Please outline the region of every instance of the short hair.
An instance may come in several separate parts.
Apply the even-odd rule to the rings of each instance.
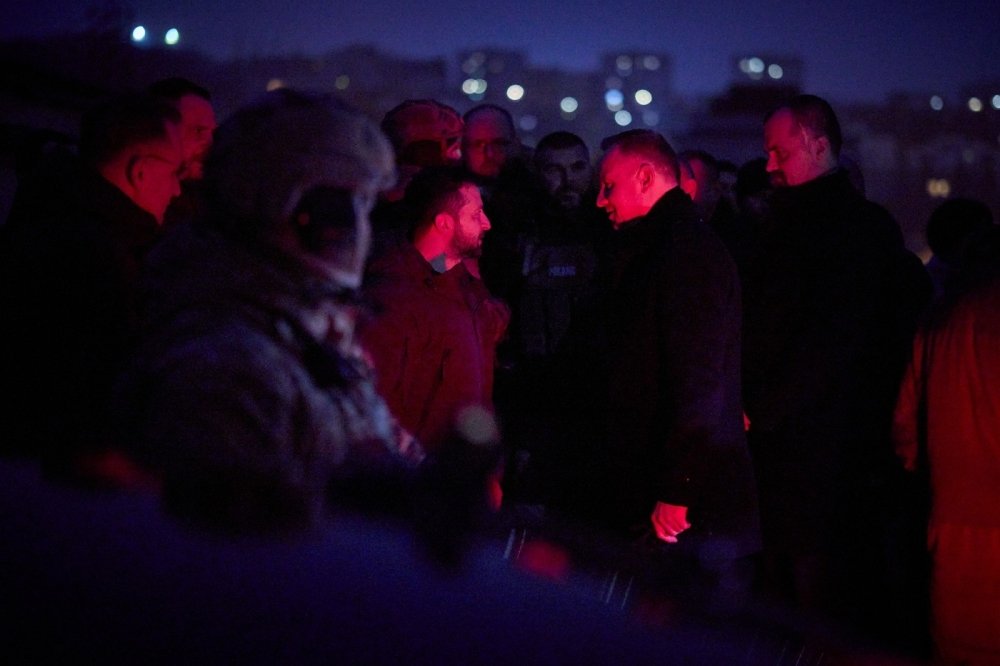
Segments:
[[[815,95],[803,94],[794,97],[772,110],[765,118],[765,123],[775,114],[782,109],[786,109],[790,111],[798,125],[806,130],[816,138],[824,137],[828,139],[834,157],[839,157],[843,142],[842,131],[838,120],[830,104],[825,100]]]
[[[544,136],[537,144],[535,150],[535,155],[546,150],[564,150],[579,147],[583,147],[589,154],[589,150],[583,139],[578,135],[568,131],[555,131]]]
[[[146,143],[168,139],[168,124],[177,124],[181,121],[178,111],[169,103],[149,95],[130,94],[109,99],[86,112],[81,119],[80,144],[80,156],[85,163],[98,168],[107,164],[130,148]]]
[[[605,138],[601,143],[601,147],[606,153],[617,148],[622,154],[638,156],[651,162],[655,167],[671,176],[678,182],[680,182],[679,161],[676,153],[667,140],[659,133],[652,130],[638,129],[632,129]]]
[[[169,101],[176,104],[183,97],[189,95],[194,95],[210,102],[211,100],[210,94],[207,89],[183,77],[169,77],[155,82],[148,87],[147,92],[152,96]]]
[[[512,116],[508,110],[498,105],[489,103],[485,103],[476,106],[466,112],[463,116],[463,121],[467,126],[475,116],[491,112],[501,116],[507,124],[510,130],[512,135],[516,135],[516,127]]]
[[[426,168],[415,174],[406,188],[403,201],[409,214],[413,216],[412,228],[418,230],[431,226],[436,215],[442,212],[456,214],[465,201],[460,189],[466,185],[476,185],[469,173],[460,167],[452,166],[435,166]]]

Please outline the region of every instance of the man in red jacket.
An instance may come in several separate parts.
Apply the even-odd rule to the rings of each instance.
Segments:
[[[370,268],[366,290],[377,306],[376,315],[361,336],[376,368],[379,390],[402,425],[433,452],[454,432],[455,420],[464,408],[475,406],[491,408],[495,347],[505,330],[510,313],[506,306],[491,297],[482,282],[469,273],[463,260],[478,258],[484,235],[490,228],[478,189],[467,174],[452,168],[432,168],[418,174],[407,189],[406,202],[415,216],[412,242],[403,244],[374,262]]]

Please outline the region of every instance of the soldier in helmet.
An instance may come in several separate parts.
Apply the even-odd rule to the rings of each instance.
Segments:
[[[393,181],[393,155],[389,143],[372,122],[330,98],[281,89],[237,113],[220,127],[204,173],[210,215],[206,225],[178,227],[150,259],[147,331],[135,363],[120,385],[122,430],[142,461],[162,473],[166,502],[184,515],[236,530],[294,527],[320,517],[331,481],[359,470],[409,468],[422,458],[422,450],[400,432],[377,393],[354,339],[355,301],[370,240],[369,212],[378,192]]]

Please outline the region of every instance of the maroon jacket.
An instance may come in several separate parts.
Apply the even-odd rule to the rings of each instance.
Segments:
[[[401,424],[417,437],[430,453],[439,447],[451,431],[455,417],[462,408],[472,405],[492,407],[492,395],[495,349],[507,326],[510,312],[503,303],[491,298],[485,286],[460,264],[443,273],[438,274],[411,244],[404,244],[374,262],[370,268],[366,284],[366,293],[376,306],[375,316],[362,328],[361,339],[375,366],[378,389]]]

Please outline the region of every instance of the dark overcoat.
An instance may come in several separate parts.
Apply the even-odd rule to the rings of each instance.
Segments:
[[[705,539],[724,540],[732,557],[753,552],[759,545],[758,511],[754,479],[743,428],[740,380],[740,284],[732,258],[714,232],[698,216],[690,199],[678,188],[667,192],[644,217],[623,226],[614,235],[608,263],[601,275],[603,298],[601,332],[593,367],[603,401],[605,440],[600,461],[602,482],[594,490],[610,523],[617,526],[648,525],[656,501],[687,507],[692,528],[681,537],[682,542]]]

